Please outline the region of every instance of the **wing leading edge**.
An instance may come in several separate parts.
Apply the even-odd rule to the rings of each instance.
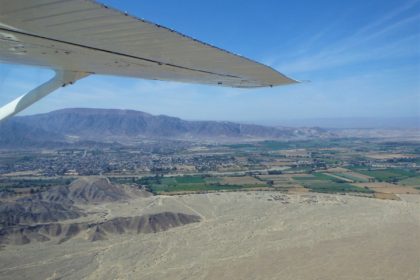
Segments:
[[[0,0],[0,59],[8,62],[29,64],[67,70],[101,74],[136,77],[148,79],[170,80],[193,83],[199,83],[238,87],[262,87],[288,84],[296,82],[271,68],[259,63],[201,42],[170,29],[125,14],[89,0],[39,0],[35,1],[19,0]]]
[[[133,17],[90,0],[0,0],[0,61],[40,66],[55,69],[57,74],[52,80],[30,92],[30,98],[20,97],[0,109],[0,120],[12,116],[46,95],[62,83],[63,86],[91,74],[99,74],[136,77],[147,79],[186,82],[244,88],[266,87],[296,83],[293,79],[289,78],[270,67],[205,43],[154,23]]]

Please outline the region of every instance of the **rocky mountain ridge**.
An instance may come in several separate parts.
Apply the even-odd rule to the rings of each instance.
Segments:
[[[43,114],[19,117],[15,117],[0,124],[0,145],[4,147],[19,146],[55,145],[81,141],[110,142],[114,141],[123,142],[127,140],[136,138],[159,139],[198,140],[202,139],[223,141],[229,139],[284,139],[301,139],[319,137],[331,137],[331,132],[318,128],[290,128],[284,127],[278,128],[258,125],[229,122],[209,121],[187,121],[179,118],[160,115],[156,116],[138,111],[128,110],[76,108],[78,109],[65,109]]]
[[[116,216],[109,219],[91,220],[91,213],[83,208],[88,204],[99,205],[103,203],[126,203],[131,199],[148,197],[152,194],[140,188],[113,184],[105,177],[82,177],[65,186],[56,186],[41,192],[15,199],[11,196],[7,196],[0,200],[0,245],[22,245],[34,242],[41,242],[52,241],[60,243],[76,237],[80,237],[93,242],[107,239],[113,235],[126,234],[144,234],[164,231],[191,223],[199,222],[201,218],[196,215],[167,211],[124,217]],[[83,221],[73,220],[83,217]]]
[[[191,223],[195,223],[201,221],[199,216],[180,213],[166,212],[150,214],[140,216],[128,217],[119,217],[109,220],[101,222],[65,223],[54,223],[31,225],[30,226],[22,225],[1,229],[0,227],[0,244],[24,245],[33,242],[42,242],[56,240],[59,244],[67,241],[79,235],[92,242],[96,241],[105,240],[110,236],[124,234],[141,234],[154,233],[169,230],[170,228],[182,226]]]

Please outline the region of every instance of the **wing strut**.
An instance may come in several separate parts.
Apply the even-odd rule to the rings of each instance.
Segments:
[[[72,84],[76,81],[85,77],[89,75],[89,73],[73,71],[65,70],[55,70],[55,76],[51,79],[43,84],[37,87],[24,95],[21,96],[9,103],[0,108],[0,121],[1,121],[18,113],[42,98],[59,88],[67,85]]]

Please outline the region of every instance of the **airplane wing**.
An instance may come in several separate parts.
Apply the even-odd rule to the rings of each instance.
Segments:
[[[0,61],[40,66],[66,72],[83,73],[75,76],[81,77],[90,74],[99,74],[136,77],[147,79],[209,84],[233,87],[249,88],[273,86],[295,83],[296,81],[267,66],[202,42],[162,26],[131,16],[90,0],[0,0]]]

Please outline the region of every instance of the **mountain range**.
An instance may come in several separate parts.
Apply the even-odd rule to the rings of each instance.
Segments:
[[[151,139],[208,140],[223,141],[227,140],[274,139],[301,139],[319,137],[329,137],[333,135],[330,131],[318,128],[304,128],[274,127],[230,122],[208,121],[189,121],[174,117],[162,115],[153,115],[139,111],[129,110],[103,109],[76,108],[59,110],[47,113],[27,116],[15,117],[0,124],[0,146],[4,147],[17,146],[28,146],[57,145],[65,143],[72,143],[81,141],[108,142],[116,141],[122,143],[134,139]]]

